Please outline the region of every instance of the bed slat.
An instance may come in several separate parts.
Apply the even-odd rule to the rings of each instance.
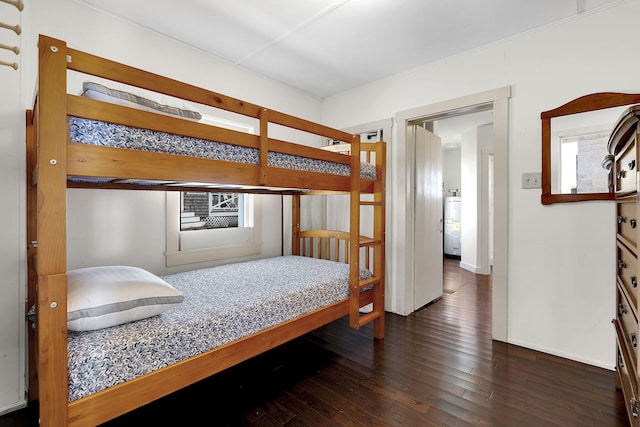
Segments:
[[[347,232],[332,230],[306,230],[298,232],[297,238],[300,248],[300,255],[325,259],[340,262],[349,263],[349,245],[348,245],[350,234]],[[334,250],[331,253],[332,241]],[[341,252],[341,247],[345,248]],[[309,252],[306,251],[309,247]]]

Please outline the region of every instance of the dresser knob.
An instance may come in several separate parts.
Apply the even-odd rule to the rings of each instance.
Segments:
[[[632,277],[631,275],[631,283],[634,288],[636,288],[638,284],[637,280],[637,276],[633,275]]]
[[[629,169],[632,170],[635,168],[636,162],[637,161],[633,160],[632,161],[628,163]]]
[[[618,306],[618,316],[621,317],[627,312],[627,311],[622,303],[619,303]]]
[[[630,338],[631,336],[631,342],[633,347],[636,348],[637,346],[637,337],[635,332],[632,332]]]
[[[625,261],[623,260],[619,260],[618,263],[618,267],[619,269],[623,269],[626,268],[627,265]]]
[[[618,355],[618,366],[620,369],[624,368],[624,360],[621,354],[619,352]]]
[[[638,418],[638,401],[634,398],[632,399],[630,399],[630,405],[633,418]]]
[[[626,218],[625,216],[619,215],[617,218],[619,224],[621,224],[625,222],[626,222]]]
[[[631,218],[630,223],[631,228],[635,229],[637,225],[637,223],[636,219],[632,219]]]
[[[621,170],[619,171],[618,171],[617,175],[618,179],[621,179],[625,177],[626,176],[626,172],[625,170]]]

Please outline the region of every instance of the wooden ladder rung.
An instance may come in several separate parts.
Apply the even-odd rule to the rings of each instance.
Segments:
[[[369,247],[379,245],[383,244],[381,239],[366,238],[360,240],[359,245],[361,247]]]
[[[360,201],[360,205],[363,206],[382,206],[382,202],[380,201]]]
[[[358,327],[366,324],[372,321],[381,316],[381,312],[378,310],[374,310],[374,311],[364,314],[360,314],[357,319],[357,325]]]
[[[357,289],[360,290],[370,286],[375,286],[380,284],[381,282],[380,278],[376,276],[373,276],[373,277],[362,280],[360,280],[357,286]]]

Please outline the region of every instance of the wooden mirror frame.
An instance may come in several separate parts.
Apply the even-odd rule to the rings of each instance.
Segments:
[[[629,94],[609,92],[602,92],[587,95],[577,98],[557,108],[547,111],[541,113],[542,129],[542,173],[541,180],[542,187],[541,204],[546,205],[557,203],[563,203],[594,200],[614,200],[614,193],[551,194],[551,118],[587,112],[633,104],[640,103],[640,94]]]

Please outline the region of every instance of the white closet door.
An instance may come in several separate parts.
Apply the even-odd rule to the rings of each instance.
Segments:
[[[442,296],[443,292],[443,215],[442,192],[442,153],[440,137],[418,126],[414,126],[415,144],[415,204],[414,227],[415,232],[414,255],[414,272],[415,276],[414,297],[414,309],[417,309]]]

